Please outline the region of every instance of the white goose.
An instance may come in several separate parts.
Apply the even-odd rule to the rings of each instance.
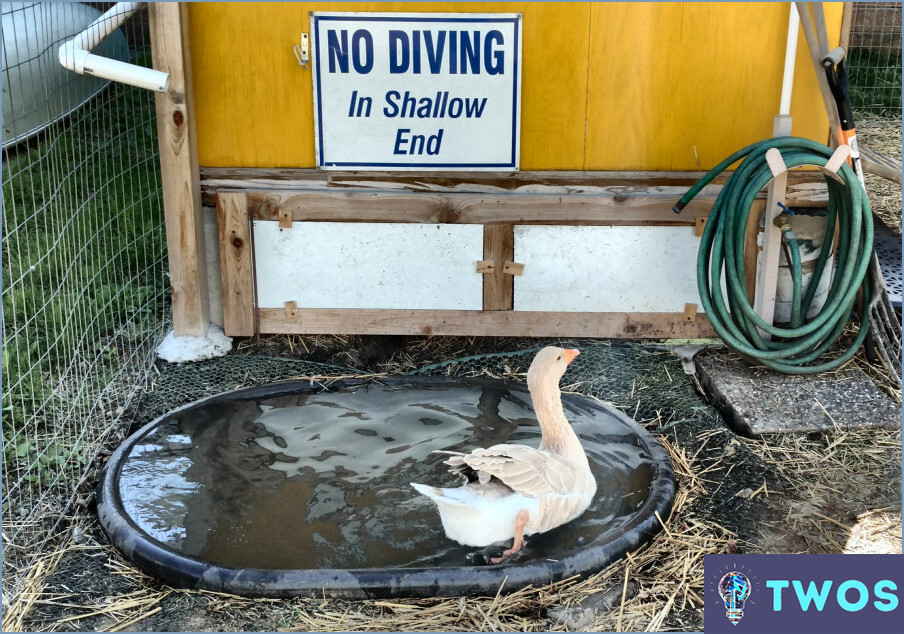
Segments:
[[[535,357],[527,373],[528,387],[542,433],[539,449],[511,443],[476,449],[469,453],[448,452],[452,457],[445,461],[452,472],[463,476],[468,482],[459,488],[439,488],[411,482],[414,489],[436,502],[447,537],[464,545],[480,547],[513,539],[512,547],[490,561],[496,565],[521,549],[524,536],[548,531],[580,516],[592,501],[597,488],[585,452],[564,414],[559,383],[568,365],[580,352],[576,349],[544,347]]]

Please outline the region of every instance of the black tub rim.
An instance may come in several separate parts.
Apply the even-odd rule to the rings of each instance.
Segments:
[[[525,382],[477,377],[395,376],[351,378],[322,382],[301,378],[273,382],[217,393],[180,406],[147,423],[128,437],[114,452],[105,466],[97,487],[97,508],[101,525],[111,543],[141,570],[177,587],[213,591],[252,597],[284,598],[293,596],[384,599],[389,598],[482,595],[516,591],[530,585],[546,585],[577,575],[586,576],[601,570],[659,533],[672,508],[676,489],[673,469],[667,452],[651,433],[621,411],[580,394],[562,394],[563,403],[574,403],[614,415],[638,437],[657,469],[646,500],[618,535],[609,541],[554,561],[530,562],[486,566],[273,570],[222,566],[180,553],[162,544],[144,532],[126,513],[118,492],[118,479],[125,460],[144,437],[165,421],[225,397],[250,399],[303,393],[345,390],[373,385],[436,385],[497,386],[528,391]]]

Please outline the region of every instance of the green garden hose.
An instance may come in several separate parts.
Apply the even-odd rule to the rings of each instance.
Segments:
[[[866,274],[873,248],[872,212],[866,194],[851,167],[845,162],[837,172],[843,183],[826,176],[829,200],[826,230],[826,243],[838,228],[837,263],[825,304],[810,320],[806,317],[831,251],[827,244],[821,251],[806,291],[802,289],[800,258],[797,238],[787,225],[783,227],[783,241],[793,277],[792,319],[788,327],[774,326],[755,313],[747,297],[744,257],[745,232],[755,197],[774,177],[764,157],[769,148],[778,148],[788,169],[807,165],[823,167],[834,152],[830,148],[806,139],[791,137],[777,137],[755,143],[729,156],[707,174],[683,196],[673,209],[677,213],[719,174],[738,161],[744,159],[723,187],[704,227],[697,265],[697,282],[703,309],[716,331],[727,345],[749,360],[788,374],[811,374],[835,369],[853,357],[870,331],[865,309],[855,311],[859,290],[863,289],[862,306],[867,305],[875,290]],[[848,348],[830,360],[819,360],[836,343],[852,318],[859,320],[859,330]],[[722,289],[722,272],[726,283]]]

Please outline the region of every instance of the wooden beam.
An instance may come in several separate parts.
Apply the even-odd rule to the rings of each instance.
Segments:
[[[580,313],[513,311],[380,310],[360,309],[298,309],[296,317],[288,318],[283,308],[257,309],[260,332],[268,334],[372,334],[376,335],[399,334],[473,336],[591,337],[640,339],[647,338],[700,338],[717,336],[705,316],[699,313],[693,322],[686,321],[682,313]]]
[[[174,328],[175,335],[206,335],[209,324],[209,301],[198,167],[187,16],[185,3],[154,2],[150,4],[149,14],[153,64],[156,69],[170,74],[169,92],[156,94],[156,104],[164,211],[165,216]]]
[[[670,210],[685,189],[665,192],[651,192],[647,195],[622,196],[614,195],[570,195],[520,194],[516,195],[334,191],[307,192],[247,191],[250,215],[256,220],[279,220],[280,214],[290,213],[293,221],[439,223],[500,225],[529,224],[601,225],[633,225],[694,226],[697,216],[707,216],[714,202],[715,196],[697,196],[680,216]]]
[[[251,336],[255,334],[255,324],[252,255],[252,249],[246,196],[241,193],[222,193],[217,195],[217,215],[224,327],[225,334],[229,336]]]
[[[504,263],[514,258],[514,231],[512,225],[484,225],[484,260],[493,262],[495,266],[492,273],[484,274],[483,305],[483,310],[511,310],[513,306],[513,290],[514,286],[513,277],[504,272]]]
[[[324,191],[440,194],[445,193],[516,195],[543,193],[553,195],[570,196],[582,194],[595,194],[621,198],[647,195],[654,190],[666,195],[668,187],[680,197],[703,176],[704,172],[574,172],[568,171],[501,173],[485,172],[459,172],[452,175],[448,174],[409,172],[403,174],[386,172],[350,173],[304,169],[234,168],[211,168],[201,167],[201,185],[204,204],[213,205],[216,191],[247,191],[293,193]],[[789,198],[798,206],[812,195],[821,196],[823,204],[828,196],[812,189],[821,183],[820,173],[813,171],[800,171],[789,174]],[[708,189],[715,197],[732,172],[727,172],[716,177]]]
[[[773,178],[767,186],[767,197],[762,245],[758,267],[754,307],[755,312],[768,324],[773,324],[777,291],[777,284],[782,238],[782,230],[772,221],[783,212],[780,206],[785,204],[788,171],[780,151],[776,148],[772,148],[766,152],[766,159],[773,174]],[[789,136],[791,129],[791,117],[779,115],[774,120],[774,137]],[[771,339],[771,334],[761,331],[763,339]]]

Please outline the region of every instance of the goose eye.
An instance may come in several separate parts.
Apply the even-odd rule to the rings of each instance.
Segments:
[[[557,356],[557,360],[556,358],[557,361],[562,359],[562,356],[561,355]]]

